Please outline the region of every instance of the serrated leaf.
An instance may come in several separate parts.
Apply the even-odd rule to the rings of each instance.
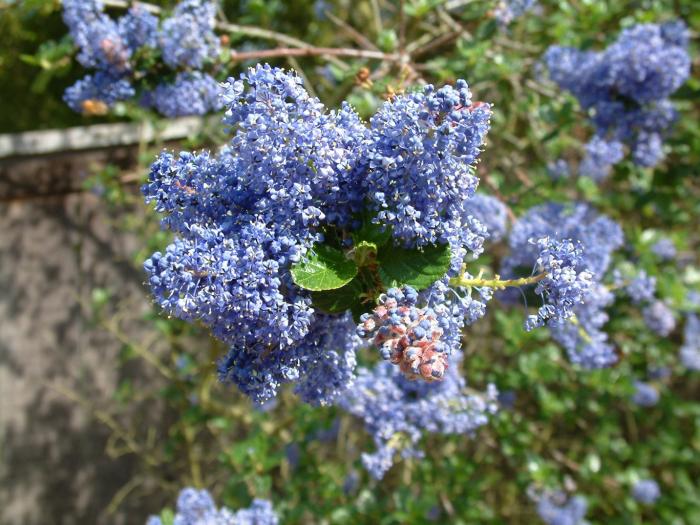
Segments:
[[[424,289],[428,287],[447,273],[451,260],[451,251],[448,245],[429,245],[420,250],[416,249],[407,249],[390,246],[380,249],[378,256],[380,278],[387,287],[409,285],[419,290]]]
[[[324,245],[317,245],[305,260],[292,266],[290,271],[294,282],[303,289],[314,291],[320,291],[338,289],[350,282],[357,274],[358,268],[354,261],[347,259],[343,251]]]

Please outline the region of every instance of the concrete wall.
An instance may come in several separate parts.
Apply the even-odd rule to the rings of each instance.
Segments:
[[[110,150],[0,160],[0,523],[8,525],[58,524],[145,523],[146,509],[124,507],[115,515],[106,515],[105,508],[120,487],[132,477],[137,460],[129,454],[114,460],[105,455],[107,429],[92,418],[86,410],[47,386],[58,383],[81,393],[97,405],[109,402],[124,370],[116,366],[120,344],[90,323],[90,316],[81,305],[81,299],[88,300],[93,288],[106,286],[118,290],[120,300],[128,301],[135,320],[149,308],[141,272],[128,261],[138,243],[112,226],[114,218],[96,196],[79,190],[91,164],[110,161],[124,166],[133,165],[135,152],[128,148]],[[137,382],[140,372],[131,370]]]

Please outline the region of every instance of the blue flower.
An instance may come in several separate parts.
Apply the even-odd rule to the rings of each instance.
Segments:
[[[611,166],[623,159],[623,143],[631,149],[633,161],[640,166],[653,167],[663,159],[663,138],[669,133],[676,118],[673,105],[667,98],[686,81],[690,73],[690,58],[687,51],[688,33],[684,23],[680,20],[661,24],[640,24],[624,30],[613,44],[601,52],[584,51],[552,45],[542,57],[552,80],[575,96],[594,124],[596,135],[586,147],[586,155],[581,165],[581,173],[600,181],[607,176]]]
[[[680,359],[683,366],[690,370],[696,371],[700,371],[700,318],[694,314],[690,314],[686,317],[684,329],[684,341],[680,351]]]
[[[173,69],[184,67],[195,69],[200,69],[208,62],[212,62],[217,59],[220,49],[219,39],[214,31],[216,20],[216,4],[208,0],[182,0],[176,7],[172,15],[163,22],[159,40],[164,62]]]
[[[267,500],[255,499],[249,508],[239,510],[235,513],[225,507],[217,508],[211,495],[205,490],[199,490],[192,488],[185,488],[180,492],[177,502],[177,508],[173,523],[180,525],[200,525],[204,524],[229,525],[278,525],[279,521],[277,516],[272,507],[271,503]],[[147,520],[147,525],[164,525],[159,517],[153,516]]]
[[[640,407],[649,407],[654,406],[659,402],[660,395],[657,389],[651,384],[640,381],[635,381],[634,386],[635,390],[631,400]]]
[[[577,322],[550,323],[548,327],[554,339],[565,348],[571,362],[586,368],[599,368],[609,366],[618,360],[615,351],[602,328],[609,319],[605,310],[614,300],[613,294],[600,282],[610,265],[613,252],[623,244],[623,236],[620,226],[608,218],[597,213],[587,205],[582,203],[565,204],[548,203],[530,209],[516,221],[511,230],[509,238],[510,253],[503,261],[501,271],[503,276],[514,276],[521,270],[535,269],[538,255],[536,246],[529,242],[530,238],[572,239],[580,245],[580,266],[591,271],[593,279],[581,303],[573,307]],[[519,299],[517,291],[500,295],[511,301]],[[538,317],[532,320],[534,324],[543,321]]]
[[[113,77],[106,73],[98,72],[93,75],[89,75],[77,82],[66,90],[63,98],[70,108],[77,112],[89,114],[99,114],[119,101],[126,100],[134,96],[135,91],[131,84],[124,78]]]
[[[632,497],[639,502],[647,505],[651,505],[655,503],[661,495],[660,487],[656,481],[652,479],[642,479],[635,483],[632,488]]]
[[[473,102],[467,84],[460,80],[453,87],[447,86],[437,90],[428,84],[420,91],[397,97],[386,102],[370,120],[371,133],[361,168],[364,172],[363,185],[371,208],[377,212],[377,223],[391,226],[394,239],[407,246],[422,246],[439,243],[453,243],[478,252],[481,246],[465,246],[464,231],[470,227],[464,220],[462,206],[475,192],[478,180],[473,173],[473,166],[479,155],[489,124],[491,112],[488,104]]]
[[[200,71],[179,73],[172,84],[167,83],[159,84],[152,92],[147,94],[142,105],[153,105],[159,113],[170,118],[191,115],[203,115],[222,109],[222,104],[220,99],[221,87],[214,78]]]
[[[563,492],[546,492],[538,498],[537,505],[537,511],[541,519],[548,525],[583,525],[585,516],[587,509],[587,501],[583,496],[575,495],[568,498]]]
[[[643,318],[649,328],[654,332],[663,337],[667,336],[674,330],[676,323],[672,310],[662,301],[656,300],[645,307],[642,311]]]
[[[376,448],[375,453],[362,453],[362,463],[374,478],[381,479],[393,464],[396,456],[404,458],[421,457],[423,453],[418,444],[425,433],[452,434],[473,434],[475,430],[488,422],[489,415],[495,413],[498,405],[496,388],[490,385],[484,394],[467,393],[465,380],[459,375],[458,366],[462,355],[454,354],[452,363],[441,382],[410,381],[388,362],[381,362],[371,369],[360,368],[357,379],[350,389],[339,398],[338,404],[345,410],[363,420],[366,429],[372,435]]]

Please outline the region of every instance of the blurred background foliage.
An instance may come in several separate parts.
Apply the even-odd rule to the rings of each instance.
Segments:
[[[95,324],[124,343],[119,367],[138,365],[153,370],[150,382],[124,380],[110,405],[98,408],[70,392],[115,433],[110,455],[135,454],[141,458],[142,472],[114,498],[114,510],[125,497],[143,500],[144,516],[133,517],[136,524],[172,500],[180,487],[192,484],[210,489],[219,503],[235,509],[247,505],[252,497],[269,497],[285,523],[534,523],[538,521],[527,487],[563,487],[589,497],[588,521],[603,524],[700,524],[700,376],[683,370],[676,357],[683,336],[680,326],[667,339],[653,335],[630,305],[618,301],[610,310],[609,332],[623,359],[612,369],[584,372],[573,369],[545,331],[523,332],[523,309],[493,304],[487,317],[468,329],[463,374],[477,389],[492,381],[505,393],[503,411],[474,436],[426,437],[426,459],[401,461],[381,482],[372,481],[360,466],[359,454],[373,447],[360,422],[334,408],[313,408],[298,402],[289,392],[263,410],[253,408],[244,396],[216,382],[214,361],[224,352],[204,331],[152,312],[141,321],[151,335],[135,341],[119,322],[126,306],[112,300],[111,289],[96,289],[91,306]],[[691,52],[696,70],[700,8],[695,0],[651,0],[608,2],[599,0],[543,1],[505,29],[493,17],[494,1],[406,0],[405,35],[399,34],[397,1],[225,0],[222,9],[230,22],[272,29],[320,46],[358,47],[363,42],[390,53],[403,44],[427,47],[410,71],[370,61],[327,62],[319,58],[275,59],[272,64],[300,69],[319,98],[332,107],[347,99],[365,116],[370,116],[386,95],[403,90],[420,79],[441,84],[467,78],[476,99],[495,104],[493,124],[479,169],[483,190],[503,198],[517,215],[531,206],[550,200],[587,200],[623,225],[628,245],[617,256],[657,277],[660,296],[672,303],[680,322],[688,290],[700,286],[697,221],[700,216],[700,79],[696,74],[672,97],[682,116],[667,146],[667,160],[654,169],[642,169],[625,160],[601,186],[585,178],[551,180],[546,164],[562,157],[574,165],[592,131],[575,100],[547,81],[538,64],[543,51],[552,43],[600,50],[631,24],[683,18],[692,29]],[[151,117],[125,107],[100,120],[75,115],[61,102],[63,90],[84,74],[74,60],[57,1],[0,2],[0,97],[13,108],[0,113],[0,131],[7,132]],[[169,241],[153,214],[144,208],[133,177],[126,184],[118,170],[105,166],[86,182],[86,189],[102,194],[105,204],[120,212],[117,227],[140,237],[142,248],[132,257],[135,266]],[[671,376],[656,380],[662,399],[655,408],[642,408],[630,403],[634,379],[646,379],[662,366],[670,368]],[[630,497],[630,485],[644,476],[659,480],[663,496],[654,507],[643,507]],[[661,264],[649,250],[663,232],[680,248],[676,259]],[[263,49],[276,44],[232,34],[232,47],[241,50]],[[143,150],[137,180],[145,179],[148,164],[160,146]],[[190,137],[181,147],[214,146],[211,136]],[[505,248],[494,246],[483,261],[496,267]],[[167,351],[154,352],[152,340],[166,344]],[[225,74],[236,74],[245,64],[233,64]]]

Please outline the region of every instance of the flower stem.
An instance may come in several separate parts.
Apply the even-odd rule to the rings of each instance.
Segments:
[[[489,287],[497,290],[512,287],[520,287],[534,284],[540,281],[546,277],[546,272],[541,273],[530,277],[511,279],[502,280],[497,274],[494,279],[484,279],[480,277],[472,278],[467,278],[463,275],[451,279],[450,283],[452,286],[467,287]]]

